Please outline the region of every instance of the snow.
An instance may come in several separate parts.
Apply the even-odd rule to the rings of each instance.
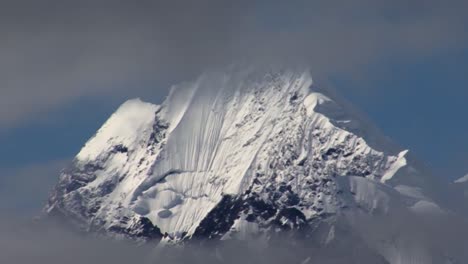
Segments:
[[[407,165],[407,160],[406,162],[405,156],[408,152],[408,150],[404,150],[398,154],[398,156],[392,165],[383,176],[382,175],[381,181],[385,183],[387,181],[393,178],[394,175],[403,167]]]
[[[299,74],[286,73],[273,83],[263,81],[259,83],[253,82],[244,83],[244,73],[227,77],[207,74],[199,78],[192,86],[189,85],[178,89],[192,91],[197,90],[196,94],[182,93],[174,89],[165,105],[177,104],[176,110],[168,110],[163,118],[171,123],[177,122],[177,126],[171,125],[171,131],[161,156],[153,168],[153,173],[134,191],[135,206],[139,208],[145,207],[146,216],[163,231],[175,237],[185,234],[192,234],[200,222],[219,202],[224,194],[236,195],[243,192],[252,182],[252,163],[266,161],[268,157],[262,157],[261,149],[269,145],[266,140],[276,133],[280,133],[284,126],[278,121],[278,116],[287,111],[289,94],[296,94],[302,101],[308,116],[300,119],[311,118],[310,127],[317,126],[336,134],[328,143],[324,144],[323,149],[331,148],[337,144],[347,144],[350,134],[343,130],[335,128],[328,118],[314,111],[315,107],[332,100],[322,94],[310,90],[312,79],[307,72]],[[390,168],[381,180],[389,179],[401,167],[405,164],[404,156],[406,152],[402,152],[398,157],[389,157]],[[333,201],[324,196],[318,199],[325,205],[326,211],[335,212]],[[307,158],[310,154],[312,145],[304,144],[309,148],[302,151],[301,158]],[[363,146],[361,153],[377,152]],[[248,86],[256,86],[257,94],[252,94]],[[169,207],[165,203],[174,203],[173,199],[178,201],[175,206]],[[309,215],[313,215],[309,209],[303,209]],[[164,209],[164,218],[160,213]]]
[[[304,106],[306,107],[307,113],[310,117],[311,116],[315,113],[314,111],[316,106],[324,103],[325,102],[330,101],[332,100],[322,94],[318,93],[312,92],[304,99]]]
[[[384,212],[388,212],[392,208],[396,207],[399,202],[400,202],[398,196],[395,191],[387,186],[382,184],[378,181],[361,177],[351,176],[341,180],[341,181],[345,188],[349,183],[349,187],[344,189],[349,189],[352,194],[354,202],[361,208],[362,208],[369,212],[373,212],[377,211]]]
[[[456,180],[455,183],[463,183],[468,182],[468,174],[466,174],[466,175]]]
[[[120,144],[124,146],[132,147],[137,142],[142,130],[148,127],[154,120],[154,114],[159,108],[159,106],[149,103],[143,102],[139,99],[132,99],[122,104],[116,112],[111,116],[97,133],[85,146],[78,154],[76,157],[79,161],[84,162],[97,159],[100,154],[106,151],[111,147]]]
[[[292,73],[284,75],[284,79],[277,82],[277,90],[269,90],[271,83],[247,83],[248,86],[239,85],[244,74],[227,77],[216,75],[205,75],[198,79],[192,89],[197,89],[197,94],[190,96],[180,93],[186,100],[176,98],[177,91],[172,92],[169,100],[178,102],[185,109],[182,117],[178,114],[178,125],[173,128],[166,142],[164,151],[154,167],[153,173],[139,186],[134,194],[135,206],[139,208],[146,207],[147,217],[164,232],[176,237],[183,233],[192,234],[199,223],[221,199],[223,194],[239,194],[251,183],[249,169],[262,145],[273,128],[275,115],[281,111],[285,95],[294,84],[296,90],[306,90],[311,84],[310,76],[304,75],[297,77]],[[168,196],[182,201],[175,206],[166,210],[171,211],[163,217],[151,212],[158,212],[164,208],[164,203]],[[265,106],[265,110],[255,117],[251,115],[257,109],[259,100],[269,100],[274,103]],[[259,90],[265,91],[261,98],[248,92],[250,85],[256,85]],[[158,184],[151,184],[164,178],[164,181]],[[161,194],[152,197],[146,193]],[[160,195],[168,192],[166,196]]]

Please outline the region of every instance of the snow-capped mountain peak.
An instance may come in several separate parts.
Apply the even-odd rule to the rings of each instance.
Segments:
[[[218,239],[243,238],[253,235],[263,236],[274,230],[292,230],[301,229],[347,211],[385,214],[397,207],[415,211],[422,210],[443,211],[432,197],[431,185],[424,172],[408,158],[407,151],[393,145],[370,124],[325,89],[316,87],[308,70],[261,71],[250,68],[206,73],[193,82],[173,87],[169,95],[161,105],[145,103],[137,99],[128,101],[121,106],[77,155],[72,166],[64,170],[46,209],[48,213],[70,219],[84,230],[97,231],[114,236],[122,236],[138,239],[161,239],[174,242],[196,238]]]

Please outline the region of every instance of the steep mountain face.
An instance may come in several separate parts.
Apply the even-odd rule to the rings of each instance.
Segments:
[[[338,232],[335,223],[339,216],[348,214],[383,215],[399,210],[417,213],[443,214],[438,198],[437,189],[430,176],[408,156],[408,151],[399,149],[332,92],[315,86],[308,71],[266,71],[250,69],[206,73],[194,82],[173,87],[167,99],[159,106],[135,99],[124,103],[86,144],[69,167],[64,170],[45,210],[48,214],[66,219],[83,230],[114,236],[143,240],[160,240],[165,243],[176,243],[193,239],[214,239],[219,240],[263,238],[269,240],[277,234],[290,233],[302,237],[313,237],[323,244],[332,243]],[[396,244],[389,245],[386,240],[375,246],[379,254],[391,263],[400,263],[403,254]],[[432,263],[422,257],[419,263]]]

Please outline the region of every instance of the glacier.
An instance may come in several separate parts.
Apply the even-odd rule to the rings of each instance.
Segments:
[[[47,215],[63,218],[85,231],[104,234],[108,236],[144,240],[156,240],[162,243],[180,243],[194,239],[210,239],[221,240],[271,237],[273,233],[295,230],[309,230],[311,235],[325,221],[326,236],[323,243],[330,243],[335,234],[333,220],[339,215],[358,212],[370,215],[387,215],[400,209],[419,214],[446,214],[437,181],[405,150],[394,144],[331,89],[316,86],[308,70],[261,70],[249,67],[207,72],[194,81],[174,86],[163,103],[158,105],[133,99],[122,104],[80,151],[70,166],[64,169],[45,209]],[[389,263],[400,263],[401,245],[388,246],[387,241],[380,241],[375,246]],[[420,263],[430,263],[426,258],[421,258]]]

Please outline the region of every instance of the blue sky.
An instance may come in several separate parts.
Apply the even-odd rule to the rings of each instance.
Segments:
[[[51,5],[9,3],[0,8],[0,32],[6,39],[0,43],[0,193],[0,207],[15,211],[38,210],[58,177],[59,170],[71,159],[117,107],[127,99],[137,97],[156,103],[161,102],[172,84],[192,79],[205,69],[217,67],[241,58],[248,58],[260,63],[306,63],[314,75],[327,80],[348,99],[367,114],[388,136],[429,165],[437,175],[449,182],[468,173],[468,47],[468,19],[465,14],[468,7],[466,1],[394,1],[390,2],[365,0],[348,3],[337,1],[298,1],[287,3],[280,1],[239,1],[228,5],[219,1],[186,2],[183,6],[159,2],[147,5],[121,4],[106,0],[63,3],[51,0]],[[22,189],[27,189],[30,195],[21,195]]]
[[[365,112],[384,132],[403,147],[408,148],[420,159],[432,168],[436,174],[448,180],[458,178],[468,173],[468,49],[459,52],[442,54],[433,57],[421,58],[412,61],[404,60],[393,60],[376,63],[369,73],[369,78],[364,83],[341,79],[335,84],[346,93],[346,96]],[[348,85],[352,87],[362,85],[380,87],[376,90],[345,89]]]

